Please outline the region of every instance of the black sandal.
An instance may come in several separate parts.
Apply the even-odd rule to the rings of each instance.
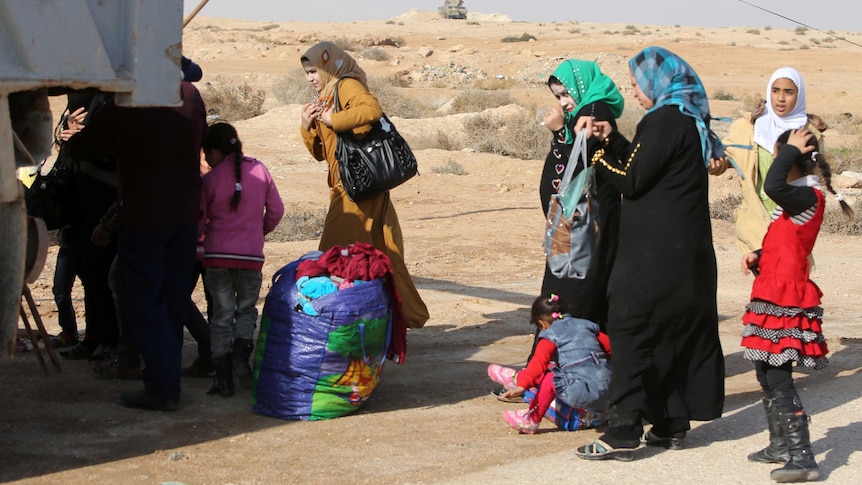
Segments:
[[[87,342],[85,339],[67,351],[60,352],[60,355],[65,358],[71,360],[89,360],[95,351],[97,346]]]
[[[661,447],[670,450],[678,450],[683,448],[683,440],[686,434],[685,432],[673,433],[671,437],[662,437],[658,435],[651,430],[645,432],[640,441],[647,446]]]

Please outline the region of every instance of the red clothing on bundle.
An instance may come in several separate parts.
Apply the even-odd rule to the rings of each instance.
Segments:
[[[313,277],[323,275],[337,276],[349,280],[369,281],[385,277],[387,291],[389,295],[392,315],[392,325],[390,346],[387,353],[388,358],[399,364],[403,364],[406,357],[406,321],[403,315],[401,300],[395,285],[395,279],[388,255],[367,243],[357,242],[348,246],[334,246],[326,251],[316,260],[309,259],[300,262],[297,267],[296,276],[297,280],[303,276]]]

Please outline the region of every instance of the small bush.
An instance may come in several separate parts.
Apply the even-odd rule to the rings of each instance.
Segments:
[[[478,21],[468,21],[467,20],[466,25],[480,25]]]
[[[386,83],[394,87],[401,88],[406,88],[411,86],[411,80],[408,76],[404,76],[396,74],[391,74],[391,75],[379,78],[380,82]]]
[[[567,31],[571,34],[579,34],[581,33],[581,29],[577,28],[579,29],[572,28]]]
[[[378,77],[370,77],[368,81],[370,90],[378,100],[385,113],[389,116],[414,119],[426,117],[433,111],[433,109],[410,97],[402,94],[389,82],[389,78]]]
[[[718,88],[713,95],[713,99],[725,101],[731,101],[736,99],[733,94],[726,91],[722,88]]]
[[[214,81],[205,83],[205,88],[200,92],[209,114],[230,122],[234,122],[252,118],[264,113],[262,106],[265,99],[265,91],[252,89],[246,82],[238,85],[228,83],[217,77]]]
[[[442,130],[438,130],[436,134],[436,148],[448,151],[458,151],[464,148],[455,140],[456,139],[447,133]]]
[[[473,83],[473,87],[477,89],[493,91],[511,89],[517,82],[511,78],[504,78],[500,79],[496,78],[490,78],[488,79],[478,79]]]
[[[306,78],[305,72],[299,68],[292,68],[286,74],[276,80],[273,85],[272,92],[278,101],[283,104],[304,104],[312,100],[314,94],[314,90]]]
[[[372,47],[360,50],[360,56],[364,59],[372,60],[377,61],[387,61],[389,58],[389,54],[384,50],[380,48],[376,47]]]
[[[352,52],[357,50],[357,43],[353,40],[343,36],[339,37],[336,37],[331,40],[334,44],[346,51]]]
[[[760,30],[755,28],[751,28],[753,29],[748,29],[746,32],[750,34],[756,35],[760,35]]]
[[[777,44],[782,45],[789,45],[789,42],[787,41],[781,40],[783,41],[778,41]]]
[[[523,42],[527,42],[533,40],[533,41],[537,40],[536,37],[528,33],[525,33],[520,36],[508,36],[501,39],[501,42],[506,43]]]
[[[806,50],[811,48],[807,45],[802,45],[798,48],[801,50]]]
[[[452,102],[451,107],[453,113],[473,113],[514,103],[514,100],[508,92],[492,92],[473,89],[467,89],[460,92]]]
[[[765,25],[764,30],[768,31],[772,30],[772,27],[770,26],[766,26]]]
[[[385,23],[385,24],[390,25],[396,24],[397,23],[393,20],[387,20]]]
[[[537,118],[523,111],[510,115],[499,115],[488,113],[479,113],[464,120],[464,133],[466,138],[477,151],[513,157],[527,160],[534,159],[544,159],[549,149],[551,136],[548,130],[540,125]]]
[[[431,172],[439,174],[466,175],[467,175],[467,172],[461,164],[453,160],[449,160],[446,164],[439,166],[432,167]]]
[[[731,222],[735,222],[735,212],[742,200],[741,196],[736,193],[710,203],[710,215],[712,219],[721,220]]]
[[[268,242],[282,242],[311,240],[319,238],[322,232],[326,216],[326,210],[322,209],[318,211],[299,210],[294,208],[286,211],[284,217],[274,231],[268,234],[264,239]]]
[[[807,28],[803,26],[798,26],[794,31],[796,35],[806,35],[808,29]]]

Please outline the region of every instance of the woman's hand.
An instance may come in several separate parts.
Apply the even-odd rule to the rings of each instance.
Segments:
[[[711,159],[709,163],[708,170],[709,175],[720,175],[726,171],[727,167],[728,161],[727,157],[722,157],[717,159]]]
[[[333,106],[325,109],[321,109],[318,115],[318,120],[322,122],[326,126],[331,128],[332,126],[331,116],[333,111]]]
[[[525,392],[525,388],[519,386],[509,390],[508,390],[499,396],[506,399],[515,398],[523,396]]]
[[[583,116],[577,119],[575,126],[575,132],[577,133],[584,129],[588,130],[588,135],[597,137],[600,141],[604,141],[609,136],[613,130],[613,129],[609,121],[599,121],[590,116]]]
[[[796,147],[803,155],[814,151],[814,146],[808,145],[807,144],[814,136],[811,132],[804,128],[800,129],[792,130],[788,138],[787,144]]]
[[[742,269],[744,274],[747,275],[752,272],[752,268],[756,268],[759,260],[759,256],[756,252],[752,252],[747,254],[743,257],[742,264]]]
[[[562,110],[557,106],[548,113],[545,117],[543,123],[545,127],[554,132],[561,130],[564,126],[564,116]]]
[[[302,125],[306,130],[310,131],[315,119],[317,119],[320,108],[316,103],[310,102],[304,105],[301,112],[301,121]]]
[[[66,128],[61,131],[60,139],[67,142],[72,136],[81,131],[84,127],[83,122],[88,113],[82,106],[69,114],[66,120]]]

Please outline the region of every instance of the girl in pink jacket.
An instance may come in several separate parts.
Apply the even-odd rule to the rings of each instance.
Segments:
[[[237,375],[243,387],[250,388],[252,381],[250,359],[253,348],[252,338],[258,315],[257,306],[262,280],[264,235],[274,230],[284,214],[284,206],[269,171],[260,161],[243,155],[241,143],[234,127],[227,123],[218,123],[210,126],[202,146],[207,162],[214,168],[203,177],[201,230],[204,238],[203,264],[205,268],[204,283],[212,298],[211,317],[211,348],[216,372],[213,386],[207,393],[230,397],[234,394],[233,374]]]

